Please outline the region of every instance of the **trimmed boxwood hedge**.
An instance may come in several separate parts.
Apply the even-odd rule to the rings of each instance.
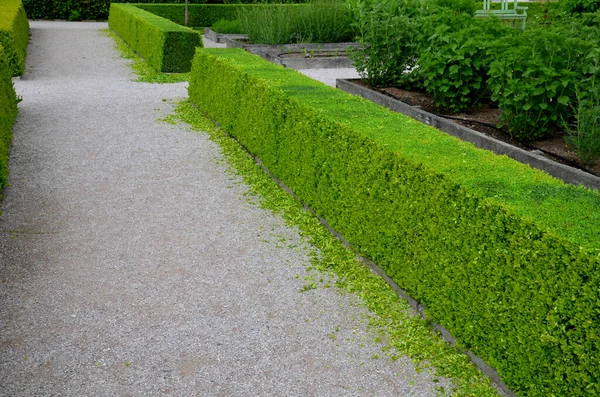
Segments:
[[[24,72],[26,55],[29,36],[29,24],[21,0],[3,0],[0,4],[0,43],[4,48],[5,54],[12,76],[21,76]]]
[[[135,51],[145,58],[149,65],[158,71],[180,73],[189,71],[196,47],[203,47],[202,41],[199,33],[191,29],[182,26],[130,4],[111,4],[109,20],[109,27],[123,38],[126,43]]]
[[[12,82],[11,69],[8,62],[7,54],[0,43],[0,193],[8,183],[8,162],[10,145],[12,138],[12,128],[17,115],[17,97]]]
[[[426,306],[429,316],[449,329],[462,347],[469,348],[496,369],[511,389],[522,396],[575,396],[600,394],[600,358],[600,193],[562,183],[542,172],[502,156],[481,150],[404,116],[323,85],[293,71],[273,65],[256,56],[234,49],[206,49],[197,51],[193,62],[189,90],[190,100],[237,139],[305,202],[345,237],[358,252],[377,262],[397,283]]]

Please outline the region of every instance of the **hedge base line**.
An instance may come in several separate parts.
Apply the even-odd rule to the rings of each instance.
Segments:
[[[117,4],[113,3],[110,8],[109,27],[119,35],[130,47],[144,58],[152,68],[160,72],[173,73],[180,73],[189,72],[191,67],[191,61],[194,55],[196,47],[202,47],[203,45],[200,34],[193,30],[182,26],[130,4]]]
[[[29,23],[22,4],[20,0],[3,0],[0,4],[0,45],[3,46],[5,54],[12,76],[19,76],[23,74],[25,69],[25,62],[29,37]]]
[[[469,349],[496,369],[505,383],[519,395],[535,396],[600,394],[600,324],[597,320],[600,309],[600,194],[587,189],[571,186],[505,157],[483,151],[411,119],[316,82],[293,71],[272,65],[256,56],[235,49],[199,50],[194,58],[189,89],[190,99],[256,156],[303,201],[349,241],[358,253],[379,264],[398,285],[427,307],[427,315],[453,333],[460,348]]]

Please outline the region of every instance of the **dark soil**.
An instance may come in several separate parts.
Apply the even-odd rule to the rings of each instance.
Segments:
[[[410,91],[394,87],[375,89],[379,92],[392,97],[412,106],[419,108],[442,117],[448,118],[460,124],[499,140],[527,150],[539,150],[547,157],[561,163],[576,167],[600,177],[600,160],[592,166],[584,166],[578,162],[576,155],[565,145],[564,135],[557,133],[545,139],[531,142],[520,142],[512,138],[506,130],[495,127],[501,123],[500,116],[500,109],[494,107],[487,104],[480,105],[464,112],[450,115],[441,113],[433,106],[430,95],[422,92]],[[355,82],[366,87],[369,86],[359,80]]]

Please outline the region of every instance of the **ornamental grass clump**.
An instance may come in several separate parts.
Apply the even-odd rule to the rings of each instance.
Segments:
[[[338,0],[313,0],[308,3],[295,5],[267,4],[261,6],[240,8],[237,16],[240,21],[240,27],[242,32],[246,33],[252,42],[258,44],[265,44],[316,43],[346,42],[350,37],[350,20],[342,2]]]

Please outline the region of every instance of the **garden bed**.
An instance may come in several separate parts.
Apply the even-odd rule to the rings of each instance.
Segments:
[[[437,114],[429,96],[425,94],[394,88],[374,89],[365,85],[360,79],[352,80],[338,79],[336,85],[339,89],[355,95],[359,95],[381,105],[409,116],[426,124],[434,126],[442,131],[471,143],[480,148],[490,150],[498,154],[502,154],[547,172],[551,175],[571,184],[580,184],[587,187],[600,190],[600,178],[597,174],[600,170],[600,164],[596,163],[593,167],[589,168],[577,165],[575,154],[566,147],[562,136],[555,136],[551,138],[525,144],[512,139],[509,134],[494,127],[499,121],[499,110],[488,107],[483,107],[450,116]]]
[[[276,45],[264,44],[253,44],[246,40],[227,38],[226,43],[228,48],[242,48],[249,52],[260,56],[264,59],[276,64],[282,65],[288,68],[295,69],[330,68],[345,68],[352,67],[352,62],[347,55],[347,49],[353,47],[357,48],[359,43],[308,43]]]

